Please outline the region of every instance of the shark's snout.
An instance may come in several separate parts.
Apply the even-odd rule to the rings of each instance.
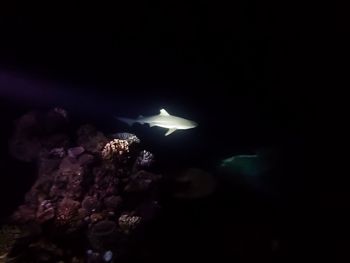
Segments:
[[[192,120],[192,124],[191,122],[193,128],[197,127],[198,125],[198,123],[193,121]]]

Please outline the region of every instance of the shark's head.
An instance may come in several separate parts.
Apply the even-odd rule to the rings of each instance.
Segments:
[[[179,128],[182,129],[189,129],[194,128],[198,126],[198,123],[194,122],[196,121],[187,120],[183,122],[182,122]]]
[[[190,121],[190,128],[194,128],[198,126],[198,123],[194,121]]]

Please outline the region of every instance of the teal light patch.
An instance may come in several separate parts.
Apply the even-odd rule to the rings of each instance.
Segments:
[[[255,177],[253,176],[258,176],[263,173],[266,169],[266,165],[265,163],[259,155],[238,155],[222,160],[220,166],[231,173],[248,176]]]

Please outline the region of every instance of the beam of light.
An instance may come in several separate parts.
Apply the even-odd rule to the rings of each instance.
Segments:
[[[44,80],[29,78],[17,73],[8,72],[4,71],[0,71],[0,98],[15,104],[25,105],[26,107],[35,108],[46,107],[44,108],[61,107],[71,111],[82,114],[105,115],[112,115],[115,111],[119,111],[132,103],[126,97],[122,95],[115,97],[99,92],[94,92],[88,89],[78,88],[70,84],[59,84]]]

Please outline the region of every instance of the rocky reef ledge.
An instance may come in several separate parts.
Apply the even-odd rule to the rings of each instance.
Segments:
[[[118,133],[108,137],[91,125],[82,125],[75,131],[69,121],[69,115],[64,109],[56,108],[46,112],[33,111],[22,116],[15,122],[14,133],[9,145],[11,154],[21,161],[37,163],[37,177],[31,188],[23,197],[23,203],[14,212],[7,224],[0,229],[0,262],[120,262],[130,253],[128,244],[156,217],[159,210],[159,190],[162,176],[152,172],[153,154],[145,150],[136,135],[128,133]]]

